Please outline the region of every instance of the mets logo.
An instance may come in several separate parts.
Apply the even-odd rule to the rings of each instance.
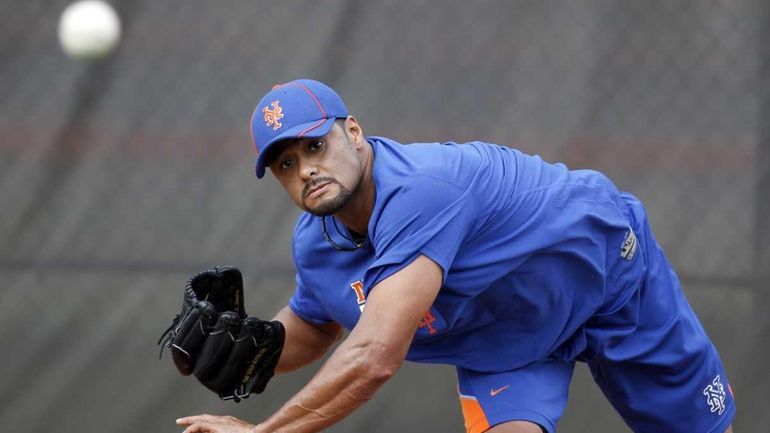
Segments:
[[[438,331],[432,325],[436,320],[436,318],[429,309],[423,316],[418,325],[418,329],[426,328],[430,336],[434,334]]]
[[[364,290],[364,286],[362,280],[359,280],[349,285],[354,291],[356,296],[356,300],[360,311],[363,312],[365,307],[366,301]]]
[[[706,400],[710,407],[710,411],[713,413],[717,412],[721,416],[725,409],[725,392],[719,374],[713,379],[712,383],[705,387],[702,394],[706,396]]]
[[[364,285],[362,280],[358,280],[351,284],[350,283],[350,288],[355,292],[356,300],[360,312],[363,313],[366,303],[366,296],[364,292]],[[429,309],[420,320],[417,326],[418,330],[422,329],[426,329],[428,334],[432,335],[437,332],[436,328],[433,324],[438,320],[436,318]]]
[[[278,121],[283,118],[282,107],[280,107],[278,99],[270,103],[272,108],[272,109],[266,107],[262,108],[264,119],[266,126],[272,126],[273,130],[278,130],[283,125]]]

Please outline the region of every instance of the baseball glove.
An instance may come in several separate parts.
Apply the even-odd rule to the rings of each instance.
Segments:
[[[238,269],[230,267],[216,267],[195,275],[189,279],[185,287],[181,312],[173,320],[172,324],[163,334],[158,342],[161,347],[161,357],[163,349],[169,348],[176,367],[182,375],[194,375],[205,386],[216,393],[224,400],[232,399],[237,402],[253,393],[262,393],[273,375],[284,345],[285,329],[279,321],[264,321],[254,317],[248,317],[244,308],[242,275]]]

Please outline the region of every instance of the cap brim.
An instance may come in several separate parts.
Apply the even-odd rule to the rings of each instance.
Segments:
[[[265,172],[264,159],[273,145],[278,142],[289,139],[308,138],[312,138],[321,137],[327,134],[330,130],[336,118],[321,119],[316,121],[298,125],[285,131],[268,142],[263,149],[257,156],[255,164],[255,173],[258,178],[262,178]]]

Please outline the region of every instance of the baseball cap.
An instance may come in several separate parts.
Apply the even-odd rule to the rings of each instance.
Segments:
[[[274,86],[258,103],[251,117],[251,137],[257,153],[255,171],[257,178],[263,178],[265,170],[264,157],[272,145],[282,140],[306,137],[322,137],[328,133],[336,118],[343,118],[349,115],[347,108],[338,94],[328,86],[318,81],[307,79],[300,79]]]

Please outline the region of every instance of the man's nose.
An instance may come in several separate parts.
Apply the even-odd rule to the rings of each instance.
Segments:
[[[317,165],[311,162],[306,162],[301,165],[300,172],[301,175],[304,180],[308,180],[318,175],[318,169]]]

